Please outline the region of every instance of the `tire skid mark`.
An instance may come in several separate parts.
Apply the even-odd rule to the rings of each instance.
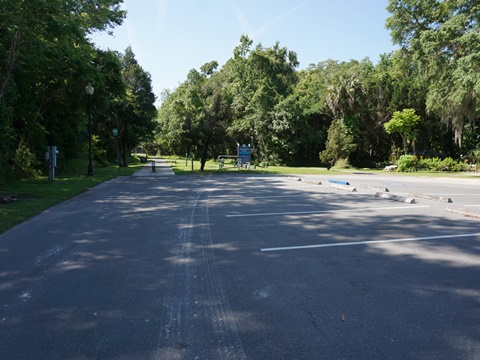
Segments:
[[[157,353],[154,359],[246,359],[225,290],[219,278],[212,247],[213,243],[209,222],[208,201],[212,192],[203,189],[187,207],[179,225],[176,241],[168,277],[170,284],[168,292],[165,297],[163,305],[162,323]]]

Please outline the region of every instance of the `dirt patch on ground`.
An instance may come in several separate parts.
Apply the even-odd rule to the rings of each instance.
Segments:
[[[0,193],[0,205],[7,204],[19,201],[25,198],[17,195],[2,193]]]

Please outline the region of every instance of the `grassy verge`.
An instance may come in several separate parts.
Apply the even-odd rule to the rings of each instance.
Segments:
[[[128,176],[143,166],[137,161],[130,163],[128,168],[122,168],[121,170],[115,165],[103,168],[94,168],[94,177],[87,177],[84,175],[69,174],[56,177],[54,182],[49,182],[47,177],[41,178],[9,181],[0,186],[0,192],[15,196],[22,200],[0,205],[0,233],[4,232],[8,229],[36,215],[46,209],[50,207],[73,197],[103,182],[119,176]]]
[[[476,175],[480,178],[480,173],[456,172],[436,172],[428,171],[406,172],[387,172],[382,169],[368,169],[364,168],[360,169],[356,168],[340,169],[333,168],[329,170],[325,167],[297,167],[275,166],[268,166],[267,168],[260,166],[251,166],[250,171],[244,168],[238,169],[231,160],[227,160],[223,168],[219,168],[219,163],[212,160],[206,162],[205,168],[203,173],[208,174],[222,174],[226,173],[231,174],[235,173],[242,174],[268,174],[301,175],[343,175],[364,173],[367,174],[380,174],[390,176],[397,175],[411,177],[418,177],[422,176],[429,177],[449,177],[470,178]],[[196,160],[193,163],[193,172],[190,158],[186,164],[185,158],[173,157],[163,157],[171,166],[176,175],[184,175],[201,174],[200,170],[200,161]]]
[[[203,173],[208,174],[226,174],[224,173],[232,174],[236,173],[241,174],[316,174],[331,174],[334,170],[329,171],[325,168],[317,167],[291,167],[271,166],[265,167],[252,165],[249,170],[244,168],[238,169],[233,163],[233,161],[227,160],[223,168],[219,168],[219,163],[211,160],[206,163]],[[164,157],[171,166],[176,175],[185,175],[200,174],[200,160],[193,160],[193,172],[192,169],[192,162],[190,158],[186,163],[185,158],[171,157]]]

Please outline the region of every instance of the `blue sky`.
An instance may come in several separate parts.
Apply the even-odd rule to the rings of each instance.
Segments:
[[[310,64],[315,64],[328,59],[341,61],[358,60],[368,57],[376,64],[381,54],[390,52],[395,49],[391,42],[389,31],[384,26],[389,13],[385,9],[389,0],[124,0],[123,7],[128,13],[123,25],[114,29],[114,36],[100,33],[94,34],[92,39],[98,47],[123,52],[130,44],[140,65],[151,74],[154,91],[158,98],[164,89],[173,89],[183,82],[191,68],[199,69],[204,63],[215,60],[222,66],[233,54],[233,48],[239,44],[240,35],[247,34],[254,42],[254,46],[260,43],[265,47],[273,46],[278,40],[281,46],[297,53],[300,64],[299,69],[304,69]]]

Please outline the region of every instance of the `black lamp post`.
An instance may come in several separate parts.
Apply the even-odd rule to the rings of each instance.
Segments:
[[[92,97],[94,91],[94,87],[89,83],[88,84],[85,88],[85,91],[87,95],[88,99],[88,117],[89,149],[89,153],[88,155],[89,157],[87,175],[89,177],[93,176],[92,155],[91,140],[92,142],[91,125],[91,95]]]

